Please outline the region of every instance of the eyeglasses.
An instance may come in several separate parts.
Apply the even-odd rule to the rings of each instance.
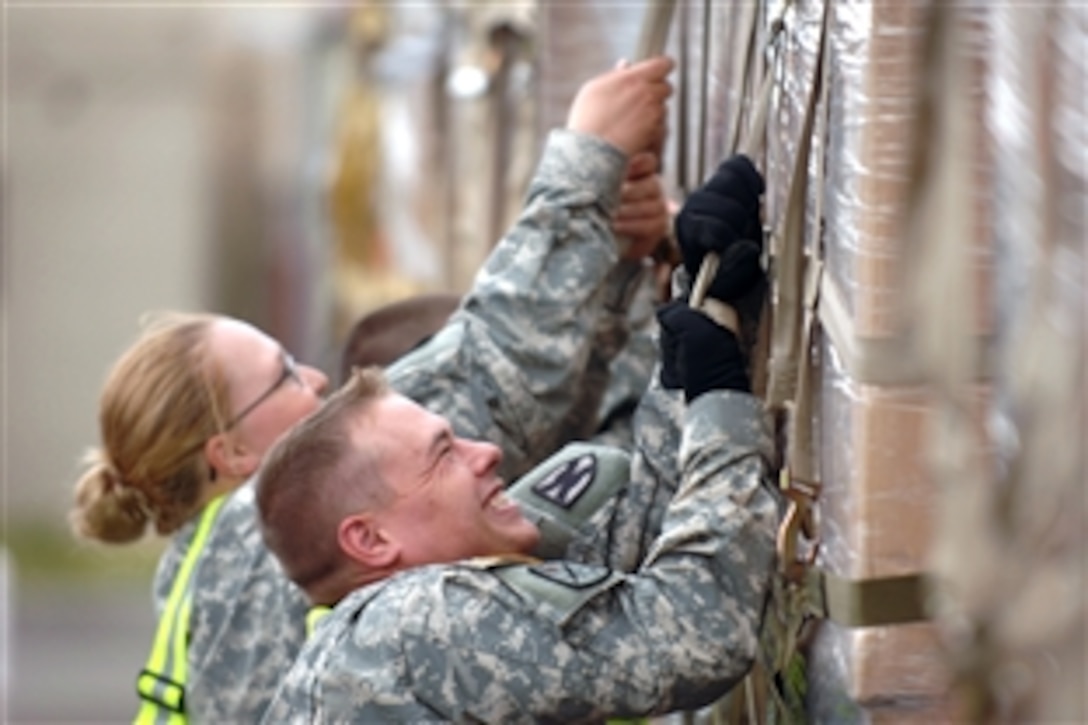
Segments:
[[[288,352],[282,352],[282,372],[273,384],[264,392],[237,414],[224,426],[224,430],[229,430],[235,426],[277,391],[283,384],[292,379],[301,384],[303,381],[296,362]]]

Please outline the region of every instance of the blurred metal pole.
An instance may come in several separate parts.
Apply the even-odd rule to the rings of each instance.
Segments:
[[[489,91],[491,109],[490,116],[496,132],[494,153],[492,157],[491,194],[489,229],[489,238],[493,246],[506,232],[507,190],[516,120],[511,98],[511,70],[519,58],[525,40],[515,27],[504,23],[492,29],[489,39],[491,47],[497,54],[498,60],[492,76]]]
[[[675,4],[675,0],[655,0],[648,9],[644,19],[635,59],[637,61],[660,55],[664,52],[670,29]]]

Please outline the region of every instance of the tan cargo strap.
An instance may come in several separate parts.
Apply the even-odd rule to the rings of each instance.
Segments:
[[[733,46],[734,56],[733,61],[734,77],[732,81],[733,88],[739,88],[738,101],[731,110],[728,148],[740,151],[741,139],[744,127],[745,100],[750,96],[751,78],[754,73],[755,58],[759,28],[759,3],[745,3],[740,4],[741,17],[737,23],[741,29],[743,41]]]
[[[843,626],[851,628],[911,623],[928,619],[928,581],[926,575],[919,573],[897,576],[857,580],[847,579],[823,570],[813,569],[809,573],[808,585],[818,610],[827,618]]]
[[[815,262],[806,266],[804,246],[805,204],[808,197],[808,167],[817,107],[825,90],[825,61],[830,2],[824,7],[819,45],[788,196],[780,248],[776,254],[774,321],[771,344],[770,379],[767,402],[772,409],[780,409],[792,400],[794,407],[789,440],[788,465],[783,487],[789,506],[777,536],[779,570],[791,583],[800,584],[815,558],[817,544],[813,506],[819,492],[812,452],[812,386],[809,353],[812,329],[816,323],[820,284],[819,239],[813,243]],[[707,254],[693,283],[690,300],[693,307],[704,307],[706,292],[717,271],[719,260],[717,254]],[[766,125],[774,69],[767,67],[753,123]],[[766,132],[753,126],[746,136],[747,154],[758,153]],[[784,27],[784,14],[791,4],[783,2],[772,24],[770,44],[774,43]],[[809,541],[809,551],[800,556],[799,537],[802,533]],[[752,63],[750,48],[744,50],[746,63]]]
[[[711,23],[712,7],[712,0],[703,0],[701,24],[703,30],[701,47],[700,92],[700,114],[697,140],[695,172],[695,182],[697,186],[705,178],[706,152],[706,141],[709,112],[709,83],[710,77],[709,68],[712,32],[713,28]]]
[[[803,344],[805,321],[805,225],[809,178],[808,170],[816,112],[822,93],[827,40],[827,28],[830,3],[826,3],[821,27],[820,42],[814,65],[813,76],[803,119],[798,149],[794,161],[781,234],[775,240],[775,294],[767,402],[772,409],[777,409],[797,397],[799,370],[804,367],[801,357],[808,353]],[[818,254],[819,238],[813,240],[812,250]],[[810,291],[811,299],[815,299],[814,291]]]
[[[742,121],[742,104],[738,104],[733,116],[731,137],[732,147],[754,159],[761,153],[774,82],[774,75],[768,67],[764,73],[757,102],[753,110],[754,114],[743,142],[739,140]],[[705,295],[716,273],[720,262],[717,254],[711,251],[704,258],[692,287],[689,299],[692,307],[705,309]],[[748,88],[754,56],[752,51],[758,31],[756,7],[753,3],[748,15],[749,40],[740,48],[738,62],[735,67],[740,67],[741,87]],[[769,48],[775,45],[784,27],[784,16],[794,0],[782,0],[771,23],[770,35],[767,42]],[[699,180],[703,178],[702,158],[700,157]],[[704,57],[703,76],[707,75],[705,56]],[[705,93],[702,105],[706,105]],[[710,33],[706,29],[704,38]],[[705,112],[702,119],[705,125]],[[704,135],[701,129],[700,138]]]
[[[808,196],[808,166],[817,108],[825,87],[825,52],[829,3],[824,8],[819,46],[791,180],[781,239],[781,248],[776,251],[775,297],[771,345],[770,378],[767,402],[772,409],[781,409],[788,401],[795,400],[789,448],[789,472],[783,486],[788,502],[788,509],[778,535],[779,567],[791,582],[800,583],[815,557],[816,535],[812,505],[820,490],[812,457],[811,424],[811,375],[808,352],[812,326],[816,323],[821,265],[816,263],[807,266],[807,280],[804,247],[805,202]],[[751,156],[760,153],[765,132],[766,123],[774,78],[773,67],[766,67],[751,127],[746,135],[744,152]],[[706,255],[691,289],[690,304],[699,309],[705,305],[705,296],[719,265],[719,256],[712,253]],[[772,21],[768,46],[773,46],[785,26],[784,17],[792,2],[787,0],[781,3]],[[743,48],[745,81],[751,74],[748,69],[754,61],[752,50],[755,44],[755,10],[748,15],[751,23],[749,41]],[[810,551],[799,558],[798,535],[804,533],[811,541]],[[734,116],[734,140],[740,136],[738,129],[740,110]],[[798,383],[803,376],[805,384],[804,390],[799,390]],[[818,249],[818,238],[812,247]]]
[[[745,680],[749,722],[801,722],[807,718],[804,701],[805,681],[804,661],[797,653],[808,622],[827,613],[822,577],[813,567],[819,544],[814,507],[821,490],[812,445],[813,386],[810,353],[819,297],[822,187],[816,188],[817,204],[811,263],[805,263],[805,207],[808,196],[809,162],[817,108],[822,98],[826,109],[826,51],[831,2],[824,4],[816,59],[784,211],[781,234],[771,236],[770,245],[774,262],[768,319],[761,320],[769,349],[765,354],[767,386],[764,396],[767,407],[777,413],[792,406],[785,461],[780,483],[788,507],[779,528],[776,543],[779,576],[773,578],[771,598],[762,625],[756,665]],[[746,151],[755,149],[766,133],[754,129],[746,136]],[[769,69],[761,90],[761,103],[769,103],[773,69]],[[780,33],[784,24],[780,18],[771,32]],[[758,122],[766,124],[766,114],[757,114]]]
[[[653,0],[646,10],[640,30],[640,35],[633,59],[636,62],[663,55],[668,38],[676,0]],[[674,246],[666,235],[653,251],[653,258],[671,259],[674,255],[672,250]],[[630,244],[630,240],[625,238],[617,238],[618,249],[626,249]],[[660,158],[661,148],[652,149]]]
[[[773,69],[769,66],[764,69],[763,76],[753,110],[753,115],[748,125],[746,134],[736,142],[735,149],[753,158],[761,155],[765,141],[767,122],[775,80]],[[770,20],[767,43],[767,48],[774,49],[785,27],[785,15],[792,5],[794,0],[780,0],[777,8]]]
[[[698,70],[699,86],[699,118],[696,126],[694,164],[691,158],[691,144],[689,140],[690,122],[689,116],[691,92],[690,34],[689,3],[681,3],[678,9],[680,15],[677,40],[678,60],[677,116],[675,126],[676,171],[675,178],[682,197],[686,198],[691,189],[701,183],[705,172],[706,131],[709,105],[706,101],[708,96],[710,44],[713,28],[710,22],[711,0],[704,0],[701,4],[701,20],[697,25],[702,29],[700,62]]]
[[[690,100],[690,61],[689,4],[683,1],[677,10],[679,14],[677,31],[676,86],[675,98],[676,118],[674,127],[670,124],[675,140],[675,179],[682,197],[686,198],[692,186],[688,151],[690,145],[688,137],[689,127],[688,121]]]
[[[826,113],[819,116],[821,138],[825,130],[828,87],[827,45],[830,41],[828,3],[825,7],[813,82],[803,122],[802,141],[797,155],[777,263],[779,304],[776,310],[771,382],[768,404],[783,405],[792,397],[793,403],[788,440],[788,461],[783,489],[788,501],[787,514],[779,533],[780,567],[785,579],[796,584],[805,583],[809,589],[807,609],[849,628],[905,623],[927,619],[925,575],[920,574],[853,580],[812,566],[820,542],[812,511],[821,489],[814,452],[813,427],[815,394],[814,367],[810,360],[814,329],[826,317],[823,313],[828,301],[823,295],[830,285],[828,276],[822,274],[821,231],[823,195],[821,186],[814,195],[815,221],[807,266],[804,254],[805,201],[808,197],[808,164],[817,106],[822,105]],[[816,179],[823,179],[823,155],[816,159]],[[801,535],[807,540],[809,549],[802,555],[800,549]],[[781,310],[783,298],[791,300],[793,309]],[[792,301],[799,289],[804,299]],[[783,323],[783,314],[792,316]]]
[[[812,82],[802,123],[802,136],[797,150],[784,218],[781,246],[776,257],[776,292],[768,375],[767,404],[773,410],[783,409],[791,399],[783,490],[787,500],[787,511],[777,540],[779,570],[790,583],[799,584],[815,561],[820,542],[815,520],[814,505],[821,491],[813,438],[814,400],[816,387],[811,352],[815,328],[818,323],[819,296],[822,267],[823,144],[817,161],[815,202],[816,206],[808,263],[805,256],[805,205],[808,197],[809,163],[818,107],[827,108],[827,46],[831,39],[828,29],[830,11],[828,2],[824,9]],[[808,551],[801,554],[803,540]]]
[[[699,308],[719,325],[731,331],[736,335],[740,335],[740,326],[738,314],[733,307],[729,305],[712,298],[704,298]]]

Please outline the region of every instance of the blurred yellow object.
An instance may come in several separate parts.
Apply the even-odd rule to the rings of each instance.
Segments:
[[[381,89],[369,82],[368,68],[371,57],[384,46],[390,29],[388,8],[378,5],[362,5],[352,12],[348,27],[348,37],[353,53],[353,80],[346,89],[337,120],[336,146],[329,184],[329,212],[335,236],[335,245],[332,277],[336,300],[335,334],[339,337],[362,314],[387,302],[417,293],[420,288],[396,269],[377,204],[382,177]]]
[[[378,127],[379,109],[375,95],[364,88],[356,86],[350,90],[340,115],[337,143],[337,152],[332,173],[330,200],[330,211],[336,235],[336,264],[358,265],[371,270],[388,266],[388,255],[381,240],[373,202],[380,164],[380,131]]]

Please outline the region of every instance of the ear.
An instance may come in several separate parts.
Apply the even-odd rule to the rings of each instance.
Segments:
[[[219,476],[234,479],[246,479],[256,471],[260,463],[260,458],[239,443],[228,432],[215,434],[209,438],[204,447],[204,452],[210,466],[214,468]]]
[[[338,545],[342,552],[350,559],[361,564],[369,570],[379,570],[391,568],[401,555],[400,544],[388,535],[373,517],[365,513],[348,515],[340,523],[337,530]]]

